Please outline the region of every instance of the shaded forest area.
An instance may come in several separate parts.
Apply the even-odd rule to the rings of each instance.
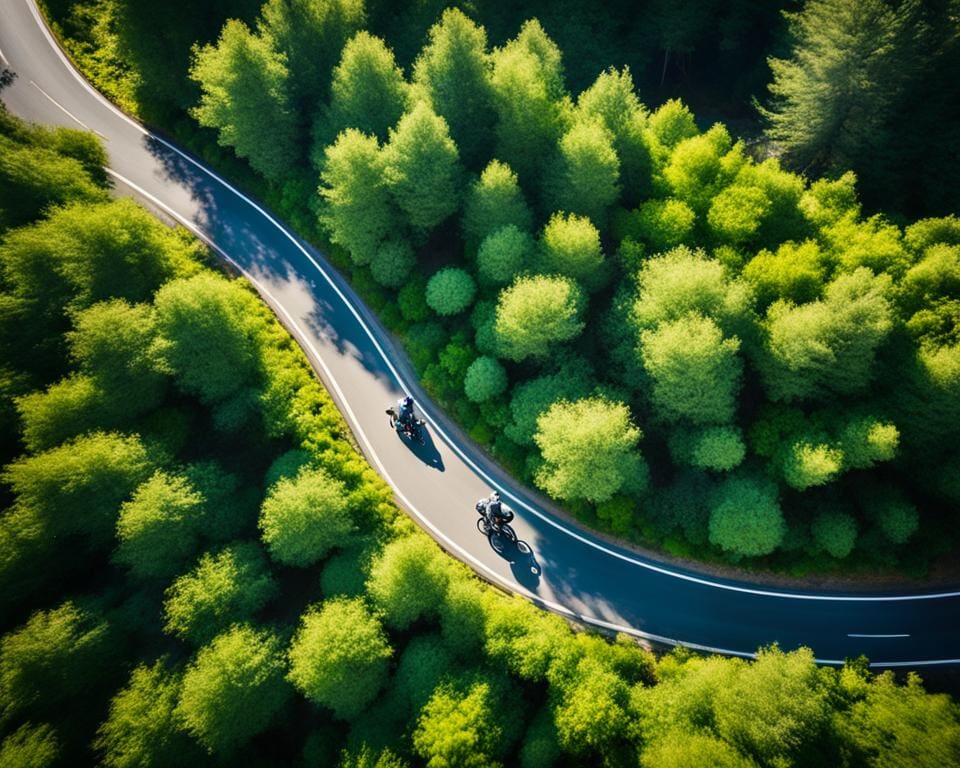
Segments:
[[[626,636],[606,640],[485,585],[428,539],[392,502],[390,490],[347,441],[346,425],[297,346],[247,284],[213,269],[207,252],[183,230],[166,228],[129,199],[109,199],[102,148],[92,135],[26,126],[0,109],[0,402],[4,502],[0,533],[0,766],[19,768],[245,765],[359,768],[638,765],[645,768],[803,766],[944,768],[956,764],[960,748],[960,708],[946,696],[927,694],[914,674],[898,683],[890,673],[873,675],[862,658],[839,669],[817,669],[811,650],[764,649],[755,662],[674,652],[657,659]]]
[[[192,5],[196,24],[177,25],[178,42],[163,42],[165,10],[106,0],[86,8],[113,49],[73,50],[96,76],[124,88],[218,165],[236,166],[211,139],[249,163],[241,174],[300,230],[332,245],[331,254],[388,327],[400,336],[427,389],[512,472],[548,493],[593,527],[676,554],[797,572],[899,568],[919,575],[954,545],[960,484],[955,438],[960,432],[960,220],[950,215],[902,226],[886,216],[865,213],[856,173],[811,179],[787,170],[776,157],[758,158],[720,122],[705,130],[685,103],[673,99],[652,110],[641,101],[631,69],[609,68],[589,82],[590,57],[567,55],[538,20],[525,21],[503,44],[489,30],[452,8],[427,28],[432,5],[400,14],[355,0],[270,0],[259,9]],[[787,151],[824,170],[876,151],[884,134],[879,120],[910,87],[906,57],[954,55],[956,3],[891,5],[880,0],[812,0],[788,18],[792,43],[773,64],[778,98],[769,115]],[[714,39],[730,12],[752,19],[753,4],[705,6],[709,27],[680,12],[661,21]],[[215,18],[242,9],[247,20],[230,19],[215,36]],[[185,51],[189,34],[215,41]],[[96,66],[126,61],[125,76]],[[955,104],[936,106],[946,127]],[[608,62],[636,46],[610,47]],[[649,81],[651,65],[636,63],[640,77]],[[884,166],[874,153],[865,174]],[[185,63],[165,52],[183,49]]]

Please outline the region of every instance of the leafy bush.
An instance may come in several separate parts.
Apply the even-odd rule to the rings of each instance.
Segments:
[[[513,225],[506,225],[487,236],[480,245],[477,256],[478,277],[491,283],[509,283],[529,261],[534,249],[533,239],[525,232]]]
[[[427,304],[439,315],[454,315],[464,311],[472,302],[477,289],[474,280],[466,271],[456,268],[446,268],[439,271],[432,276],[427,284],[426,295]]]
[[[370,266],[372,275],[377,282],[388,288],[399,288],[404,284],[416,261],[412,248],[406,241],[392,240],[381,244],[373,258]]]
[[[467,369],[464,384],[465,393],[472,402],[483,402],[499,396],[506,390],[508,381],[506,372],[502,365],[494,358],[487,356],[482,356],[475,359]]]

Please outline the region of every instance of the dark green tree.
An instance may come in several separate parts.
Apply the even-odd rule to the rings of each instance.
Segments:
[[[718,487],[711,504],[709,527],[710,542],[731,554],[735,558],[768,554],[779,547],[786,533],[786,527],[779,503],[776,485],[765,478],[748,475],[730,477]]]

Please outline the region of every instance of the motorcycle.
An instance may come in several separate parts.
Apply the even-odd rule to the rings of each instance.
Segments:
[[[478,530],[489,538],[494,535],[501,536],[515,545],[518,541],[517,536],[509,523],[514,517],[513,512],[503,507],[500,521],[490,519],[487,510],[487,504],[486,500],[481,500],[476,503],[475,508],[479,515],[477,523]]]
[[[390,426],[396,430],[398,434],[411,440],[416,440],[420,445],[425,445],[425,435],[423,427],[425,426],[425,420],[416,418],[405,421],[401,421],[395,408],[391,407],[386,409],[386,413],[389,417]]]

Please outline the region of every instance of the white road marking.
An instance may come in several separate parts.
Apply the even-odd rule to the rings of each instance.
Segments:
[[[851,633],[846,636],[852,638],[906,638],[910,637],[910,634],[863,634]]]
[[[0,61],[3,65],[7,66],[11,65],[9,61],[3,53],[2,49],[0,49]]]
[[[407,386],[367,324],[326,271],[289,231],[255,202],[222,178],[164,139],[152,133],[120,110],[97,91],[76,71],[53,37],[32,1],[25,0],[40,29],[69,72],[92,96],[141,133],[164,145],[242,199],[278,229],[311,263],[339,297],[360,325],[397,381],[408,392]],[[811,595],[763,590],[727,584],[673,571],[610,549],[568,528],[508,493],[503,493],[507,498],[548,524],[589,546],[619,559],[661,574],[703,585],[737,592],[782,598],[835,601],[897,601],[951,598],[960,596],[960,592],[931,593],[914,595],[875,596]],[[703,651],[754,659],[755,654],[701,645],[650,634],[629,626],[616,624],[578,614],[565,606],[545,600],[513,582],[506,581],[453,542],[411,505],[389,476],[377,454],[371,450],[375,462],[400,499],[438,538],[445,542],[464,559],[511,591],[521,593],[536,603],[555,611],[594,625],[644,638]],[[110,173],[166,211],[227,259],[255,284],[260,284],[195,226],[152,195],[115,172]],[[452,450],[483,479],[491,485],[497,484],[461,450],[438,425],[428,412],[423,412],[427,419]],[[960,658],[911,662],[873,662],[870,666],[918,666],[960,663]],[[351,419],[354,427],[369,448],[369,444],[341,390],[331,378],[332,383]],[[843,660],[817,659],[820,664],[843,665]],[[292,321],[288,312],[273,300],[276,308]],[[330,370],[319,356],[317,361],[325,371]],[[305,339],[312,352],[317,354],[309,340]]]
[[[73,114],[57,101],[34,81],[30,79],[30,84],[32,85],[52,103],[86,130],[91,131],[105,140],[108,140],[106,136],[94,129],[92,129]]]

